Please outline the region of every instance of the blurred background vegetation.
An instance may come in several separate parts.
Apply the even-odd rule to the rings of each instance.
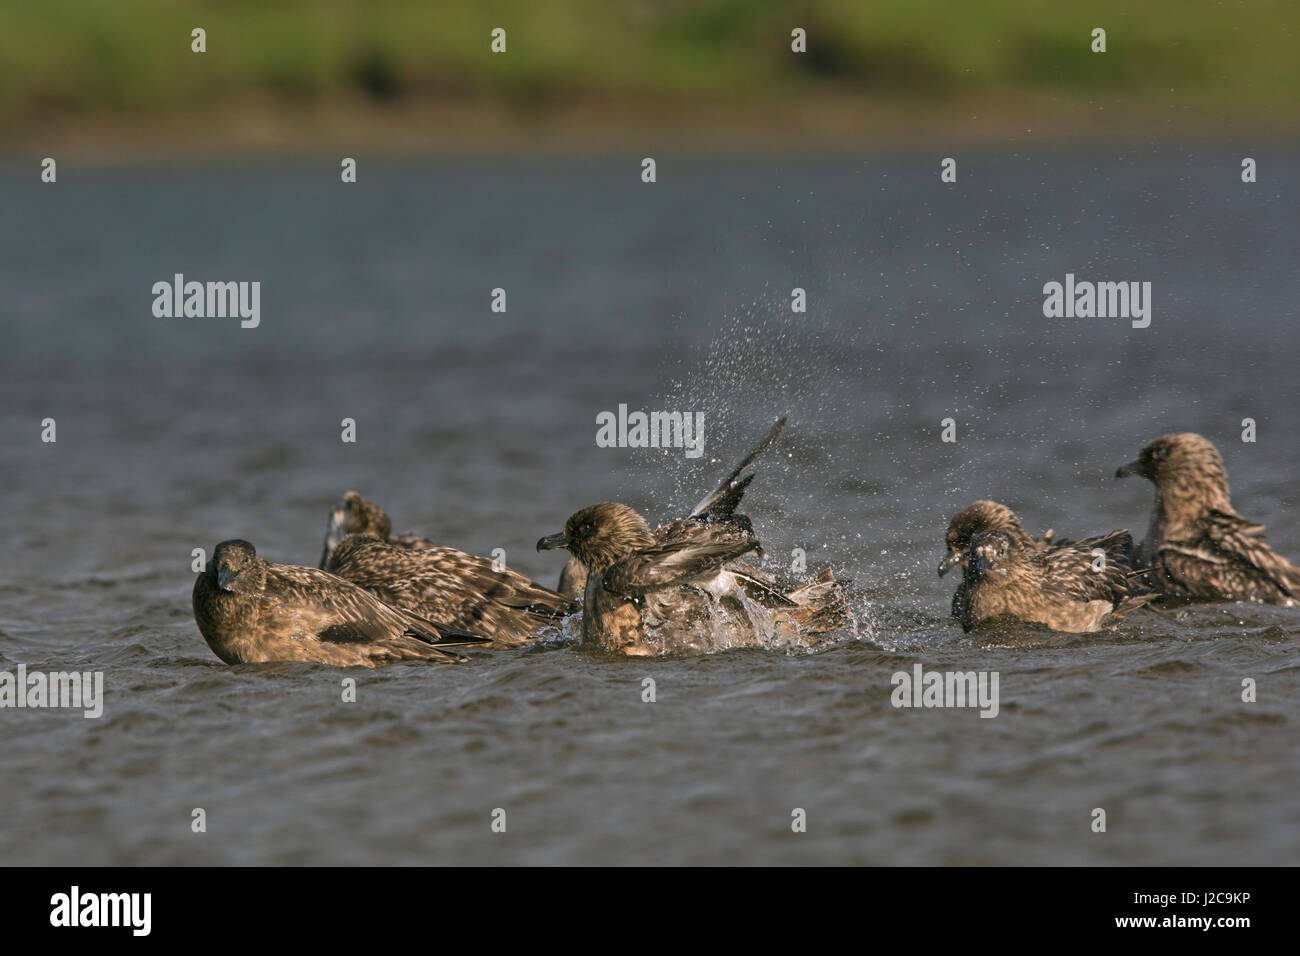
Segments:
[[[497,110],[510,122],[535,124],[576,105],[590,105],[587,122],[682,106],[674,121],[708,125],[737,109],[771,113],[775,131],[781,111],[822,110],[824,127],[850,130],[882,102],[912,111],[977,103],[990,114],[1027,99],[1087,113],[1108,109],[1142,117],[1175,118],[1183,129],[1241,122],[1290,132],[1295,125],[1300,97],[1299,0],[569,0],[207,0],[0,0],[0,134],[85,120],[212,114],[237,127],[240,110],[261,109],[291,119],[306,108],[356,116],[415,105]],[[508,54],[491,54],[489,32],[496,26],[508,30]],[[808,53],[792,54],[789,33],[796,25],[808,31]],[[1090,30],[1107,29],[1108,52],[1090,53]],[[207,53],[190,51],[190,29],[207,30]]]

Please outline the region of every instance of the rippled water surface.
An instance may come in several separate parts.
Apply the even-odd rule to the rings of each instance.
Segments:
[[[639,183],[639,159],[363,164],[355,187],[337,183],[337,161],[84,168],[61,158],[57,186],[11,166],[0,181],[0,317],[5,337],[0,413],[7,546],[0,553],[0,668],[102,670],[107,688],[102,718],[55,710],[0,710],[0,860],[11,863],[1295,863],[1300,856],[1300,611],[1233,604],[1134,616],[1116,633],[1084,637],[1018,632],[967,637],[946,618],[953,581],[935,576],[948,516],[974,498],[995,497],[1017,509],[1028,528],[1073,536],[1147,524],[1151,487],[1111,477],[1148,439],[1168,430],[1199,430],[1223,449],[1238,510],[1267,526],[1276,549],[1300,557],[1295,318],[1300,309],[1294,152],[1258,153],[1261,182],[1243,186],[1234,150],[1117,148],[1085,153],[989,151],[962,156],[958,185],[941,185],[932,155],[760,159],[659,155],[659,183]],[[502,547],[511,566],[553,584],[563,558],[532,547],[580,505],[618,498],[658,520],[683,513],[785,408],[792,419],[745,500],[773,563],[799,549],[853,581],[857,626],[813,655],[738,650],[703,659],[612,661],[568,643],[488,655],[457,667],[409,665],[347,673],[312,665],[222,665],[201,641],[190,612],[191,549],[245,536],[271,561],[315,563],[329,506],[350,487],[385,505],[397,525],[482,554]],[[261,281],[261,327],[243,331],[234,320],[153,318],[151,286],[180,272],[193,279]],[[595,447],[595,414],[619,407],[704,411],[706,455]],[[1153,323],[1042,317],[1042,285],[1070,272],[1082,279],[1152,281]],[[929,670],[997,670],[1001,711],[894,709],[889,678],[919,663]],[[807,289],[808,313],[790,313],[793,287]],[[358,702],[341,702],[342,677],[358,679]],[[507,313],[488,310],[493,288],[507,289]],[[1242,678],[1258,682],[1258,703],[1241,702]],[[357,443],[340,442],[341,419],[357,421]],[[1090,832],[1094,807],[1107,809],[1107,833]],[[39,441],[45,417],[57,420],[57,443]],[[792,809],[807,811],[807,833],[791,833]],[[507,833],[490,832],[493,809],[506,810]],[[957,421],[956,443],[938,440],[946,417]],[[207,811],[207,833],[190,832],[196,807]],[[1257,421],[1258,442],[1240,441],[1246,417]],[[644,677],[655,678],[657,702],[642,702]]]

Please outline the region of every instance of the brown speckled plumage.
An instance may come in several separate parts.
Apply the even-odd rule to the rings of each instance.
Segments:
[[[219,658],[229,664],[276,661],[311,661],[340,666],[377,666],[410,658],[449,663],[462,659],[446,648],[484,643],[482,637],[424,620],[391,607],[357,585],[318,569],[270,563],[257,556],[252,544],[238,539],[219,543],[206,569],[197,577],[191,598],[196,621],[206,642]]]
[[[1172,433],[1157,438],[1143,448],[1137,460],[1116,470],[1117,477],[1140,475],[1155,484],[1156,497],[1147,537],[1138,552],[1138,565],[1150,568],[1150,584],[1167,598],[1194,601],[1226,601],[1241,600],[1289,606],[1300,604],[1300,566],[1272,551],[1262,533],[1264,528],[1241,517],[1231,505],[1226,473],[1220,453],[1208,440],[1194,433]]]
[[[323,551],[319,567],[327,568],[331,554],[347,535],[354,534],[371,535],[396,546],[412,549],[438,548],[434,542],[411,533],[391,534],[391,519],[384,510],[355,491],[348,491],[341,502],[332,509],[328,518]]]
[[[1148,602],[1153,595],[1134,588],[1131,566],[1132,539],[1127,531],[1117,531],[1051,549],[1034,548],[1004,529],[979,532],[971,539],[963,585],[953,609],[964,630],[1015,622],[1042,624],[1056,631],[1083,633],[1116,626],[1125,613]],[[1098,562],[1094,549],[1103,551],[1104,561]]]
[[[579,607],[572,601],[508,568],[494,570],[492,560],[448,547],[433,545],[418,549],[406,548],[369,535],[355,534],[344,538],[330,556],[325,569],[369,590],[386,603],[432,621],[478,633],[492,640],[495,647],[520,646],[547,624],[554,624]]]

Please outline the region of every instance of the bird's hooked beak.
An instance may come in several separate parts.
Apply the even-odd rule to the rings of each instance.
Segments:
[[[961,563],[962,557],[960,554],[953,552],[943,559],[938,567],[938,575],[942,577],[951,570]]]
[[[536,549],[539,553],[541,551],[565,548],[569,545],[570,540],[566,534],[560,532],[543,537],[537,542]]]
[[[231,584],[237,575],[236,571],[228,567],[219,567],[217,574],[217,581],[220,588],[225,591],[234,593],[235,589]]]
[[[1122,478],[1131,476],[1146,477],[1138,461],[1133,461],[1118,468],[1115,473],[1115,478]]]

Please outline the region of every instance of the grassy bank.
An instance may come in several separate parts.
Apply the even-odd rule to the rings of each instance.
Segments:
[[[725,111],[844,109],[843,124],[864,104],[903,103],[941,111],[952,104],[1034,100],[1072,107],[1293,126],[1300,117],[1300,71],[1295,67],[1300,5],[1292,0],[1094,0],[1070,5],[1043,0],[818,0],[782,2],[771,0],[370,0],[180,3],[175,0],[43,0],[35,4],[6,0],[0,6],[0,132],[107,117],[237,113],[243,103],[274,111],[392,109],[480,106],[503,117],[532,122],[580,104],[683,104],[692,118]],[[790,52],[790,30],[798,25],[808,31],[808,54]],[[494,26],[507,29],[508,53],[490,53],[489,34]],[[199,25],[207,31],[207,53],[190,52],[190,30]],[[1106,28],[1108,52],[1090,52],[1090,30]]]

